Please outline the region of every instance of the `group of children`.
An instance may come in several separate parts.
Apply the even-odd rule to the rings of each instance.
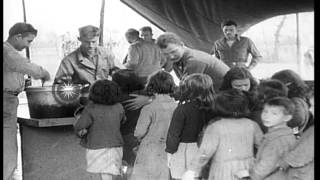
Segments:
[[[313,94],[308,93],[308,87],[295,72],[288,70],[281,71],[275,74],[271,78],[258,83],[248,70],[242,67],[234,67],[225,75],[223,83],[219,92],[214,91],[212,79],[208,75],[197,73],[184,77],[177,87],[174,82],[173,78],[167,71],[159,71],[150,76],[145,86],[136,79],[134,73],[129,70],[117,70],[112,76],[112,80],[98,80],[90,88],[89,101],[74,125],[75,131],[81,139],[81,145],[86,148],[87,172],[100,173],[102,180],[113,179],[123,179],[122,170],[123,160],[134,167],[127,171],[128,179],[147,180],[182,179],[238,180],[242,179],[263,180],[302,179],[306,180],[313,179],[313,145],[313,109],[314,105]],[[129,93],[141,94],[152,97],[151,102],[140,109],[136,110],[125,110],[126,100],[130,99]]]

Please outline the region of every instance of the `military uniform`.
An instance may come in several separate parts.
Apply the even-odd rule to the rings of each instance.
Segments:
[[[50,74],[46,70],[39,66],[33,63],[30,63],[28,59],[21,56],[17,50],[8,42],[4,42],[3,45],[3,110],[3,143],[4,147],[3,151],[4,173],[4,180],[11,179],[14,171],[17,166],[17,156],[18,152],[17,145],[17,109],[19,102],[17,97],[19,93],[23,91],[25,83],[24,76],[26,74],[33,76],[36,79],[40,79],[45,77],[49,78]]]
[[[72,83],[79,84],[92,84],[95,80],[104,79],[108,79],[110,69],[114,67],[114,61],[115,57],[114,54],[101,47],[96,47],[94,55],[90,57],[84,55],[80,45],[80,47],[70,54],[63,59],[59,67],[55,77],[55,83],[60,83],[67,79],[71,80]],[[79,40],[83,43],[82,41],[96,41],[100,34],[100,30],[96,26],[89,25],[79,28],[79,33],[80,37]]]

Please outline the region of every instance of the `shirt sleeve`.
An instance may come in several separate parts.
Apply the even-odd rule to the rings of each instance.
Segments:
[[[214,46],[212,51],[216,58],[220,59],[220,57],[217,47],[217,43],[215,42]]]
[[[130,46],[128,50],[127,62],[123,65],[127,68],[130,69],[134,69],[138,63],[139,59],[139,54],[138,49],[134,46]]]
[[[6,66],[7,67],[14,72],[31,75],[33,78],[38,79],[45,77],[48,73],[47,70],[46,70],[40,66],[33,63],[29,62],[30,60],[22,56],[18,53],[13,51],[4,51],[3,57],[4,63]]]
[[[176,108],[173,114],[171,123],[170,124],[167,137],[166,143],[166,147],[165,151],[172,154],[176,152],[178,148],[180,141],[181,133],[182,133],[185,122],[185,115],[182,111],[182,109],[178,107],[179,108]]]
[[[252,40],[248,39],[249,41],[249,50],[248,48],[249,53],[253,56],[252,57],[250,65],[253,64],[257,64],[262,58],[261,54],[260,53],[256,47]]]
[[[184,68],[183,75],[184,76],[185,76],[196,73],[204,73],[206,66],[204,63],[198,61],[192,60],[190,60],[186,65]]]
[[[282,153],[281,152],[280,148],[282,148],[282,147],[279,141],[273,141],[269,143],[271,144],[266,145],[265,147],[261,153],[261,155],[259,159],[255,164],[253,168],[249,171],[251,179],[254,180],[262,180],[269,175],[274,171],[275,171],[277,166],[276,165]]]
[[[68,59],[63,59],[61,62],[59,67],[55,76],[55,82],[57,82],[57,81],[69,76],[72,77],[74,73],[74,70],[71,63]]]
[[[80,130],[88,128],[92,123],[92,116],[91,116],[89,111],[86,107],[81,114],[79,119],[74,123],[74,128],[76,132],[80,131]]]
[[[151,125],[152,119],[152,112],[148,106],[144,106],[141,110],[139,118],[137,122],[136,129],[135,128],[134,136],[138,138],[140,141],[148,132],[149,126]]]
[[[202,167],[206,165],[207,163],[212,157],[216,151],[219,144],[219,133],[215,123],[213,123],[206,128],[203,139],[199,148],[191,163],[189,170],[195,171],[197,175],[199,175],[202,168]]]
[[[294,149],[284,156],[284,161],[285,161],[292,167],[301,167],[313,161],[314,159],[314,127],[310,127],[301,137]]]

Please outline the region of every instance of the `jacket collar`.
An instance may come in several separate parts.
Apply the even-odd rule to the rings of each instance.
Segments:
[[[81,51],[80,46],[77,50],[77,55],[79,63],[80,63],[85,66],[92,69],[96,69],[96,65],[91,61],[88,58],[84,57]],[[98,48],[95,50],[97,51],[95,55],[94,56],[94,57],[99,56],[100,56],[100,52]],[[100,58],[97,58],[97,62],[99,59]]]
[[[276,139],[277,138],[281,136],[290,135],[294,135],[292,129],[286,125],[283,126],[275,128],[269,129],[267,134],[265,134],[265,139],[270,140]]]
[[[236,35],[236,41],[240,41],[241,36],[237,34]],[[222,39],[225,43],[227,41],[226,37],[223,37]]]

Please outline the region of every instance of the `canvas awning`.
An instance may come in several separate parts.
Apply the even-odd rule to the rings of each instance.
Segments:
[[[143,16],[162,30],[177,33],[184,41],[188,46],[208,52],[210,51],[214,41],[223,36],[220,26],[221,22],[226,19],[234,19],[239,25],[240,31],[243,32],[252,26],[266,19],[279,15],[301,12],[313,11],[314,4],[313,0],[120,0],[124,3]]]

